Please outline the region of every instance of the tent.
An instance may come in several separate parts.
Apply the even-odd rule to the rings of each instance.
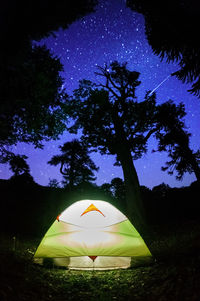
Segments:
[[[45,235],[37,249],[34,257],[34,261],[41,264],[47,262],[52,261],[54,265],[65,266],[71,269],[95,269],[100,270],[122,268],[127,268],[139,262],[149,261],[152,257],[150,252],[144,241],[138,232],[124,214],[108,202],[97,200],[82,200],[76,202],[70,206],[58,216]]]

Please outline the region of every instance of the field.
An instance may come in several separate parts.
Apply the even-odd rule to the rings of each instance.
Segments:
[[[200,225],[195,222],[188,222],[187,224],[166,226],[158,229],[153,229],[152,236],[148,240],[148,245],[155,259],[151,265],[124,270],[104,271],[76,271],[39,266],[33,263],[32,258],[38,244],[40,240],[33,240],[26,238],[17,238],[1,235],[0,264],[1,281],[0,288],[0,301],[29,300],[29,301],[60,300],[80,300],[97,301],[101,300],[105,301],[114,300],[171,300],[189,300],[200,301]]]

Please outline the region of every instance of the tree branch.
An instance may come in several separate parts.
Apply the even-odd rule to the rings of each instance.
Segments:
[[[109,80],[110,82],[114,88],[120,92],[121,95],[121,92],[120,87],[119,87],[115,84],[111,78],[110,74],[107,70],[108,66],[106,64],[104,68],[99,66],[98,65],[98,69],[102,71],[102,73],[95,72],[96,75],[104,76],[107,80],[107,85]]]
[[[147,141],[153,133],[154,133],[160,128],[158,127],[151,129],[144,138],[145,141]]]
[[[68,174],[63,171],[64,162],[61,162],[60,172],[62,175],[66,175]]]
[[[111,88],[107,85],[100,84],[96,86],[100,86],[109,90],[113,95],[119,99],[121,98],[116,94],[118,93],[114,92],[112,88]]]

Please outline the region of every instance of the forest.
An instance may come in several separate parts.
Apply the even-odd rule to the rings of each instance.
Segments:
[[[1,201],[1,212],[3,213],[1,219],[1,233],[21,238],[25,237],[35,239],[42,238],[49,227],[54,221],[59,214],[76,201],[84,199],[105,200],[112,204],[125,214],[128,215],[125,199],[125,183],[119,178],[114,178],[110,183],[106,183],[101,186],[87,182],[78,184],[77,186],[72,188],[69,186],[65,188],[60,188],[56,187],[55,182],[51,183],[49,187],[42,186],[34,182],[33,179],[22,174],[9,180],[0,180],[1,193],[4,201]],[[145,215],[149,230],[148,233],[143,233],[143,235],[149,237],[154,229],[162,231],[163,228],[174,226],[178,227],[183,224],[193,221],[199,222],[199,210],[200,208],[198,196],[200,191],[198,183],[194,182],[189,187],[175,188],[171,188],[167,185],[163,183],[150,189],[144,186],[140,187]]]

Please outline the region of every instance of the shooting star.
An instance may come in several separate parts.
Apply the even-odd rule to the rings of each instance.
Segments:
[[[158,86],[157,86],[150,92],[149,97],[162,85],[165,81],[167,81],[170,76],[172,76],[172,74],[168,75],[162,82],[160,82]]]

